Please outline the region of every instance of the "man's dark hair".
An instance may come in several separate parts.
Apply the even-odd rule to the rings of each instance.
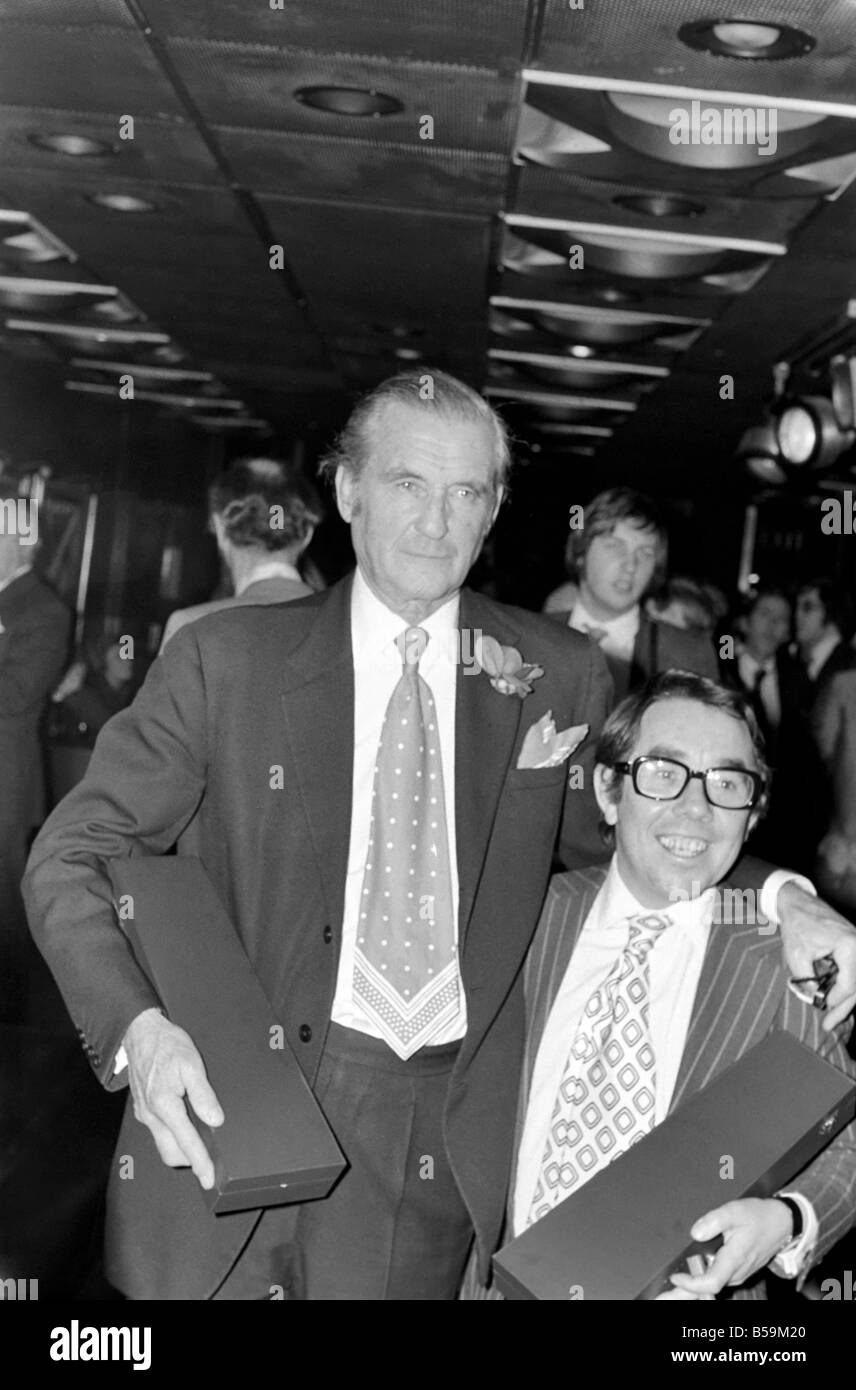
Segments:
[[[742,611],[744,616],[750,616],[761,600],[770,597],[779,598],[786,602],[790,610],[793,608],[793,599],[787,588],[781,585],[771,583],[760,585],[743,598]]]
[[[655,675],[621,701],[606,720],[595,750],[595,763],[612,770],[617,763],[628,761],[638,737],[642,719],[646,711],[657,702],[668,699],[688,699],[722,711],[746,726],[750,734],[757,772],[764,778],[764,789],[752,813],[758,818],[765,812],[769,796],[770,770],[766,760],[763,736],[750,703],[741,692],[726,687],[706,677],[682,670],[669,670]],[[613,770],[609,782],[609,797],[616,799],[622,775]],[[613,843],[612,828],[601,822],[601,832],[607,843]]]
[[[332,485],[340,466],[356,477],[368,461],[375,446],[374,429],[388,405],[400,405],[438,415],[446,421],[463,420],[484,425],[491,435],[493,447],[493,483],[495,489],[506,485],[511,465],[511,454],[507,427],[499,415],[479,393],[448,373],[424,366],[399,373],[382,382],[358,402],[330,451],[319,462],[318,473]]]
[[[844,635],[849,634],[851,623],[851,606],[841,583],[823,575],[800,584],[798,591],[798,597],[810,591],[816,591],[825,611],[826,623],[834,623]]]
[[[209,488],[209,508],[222,518],[227,538],[238,547],[258,547],[274,552],[305,542],[310,531],[323,517],[323,508],[316,488],[295,463],[279,458],[248,456],[233,461]],[[282,509],[272,513],[272,508]]]
[[[583,528],[570,532],[565,555],[566,568],[570,578],[578,580],[582,577],[586,555],[593,540],[598,536],[611,534],[619,522],[624,521],[637,528],[656,532],[657,560],[648,592],[660,588],[665,578],[668,549],[667,530],[661,513],[653,499],[635,490],[627,488],[612,488],[599,493],[584,507]]]

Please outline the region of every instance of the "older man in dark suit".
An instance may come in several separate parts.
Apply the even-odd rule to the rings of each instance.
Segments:
[[[541,1218],[770,1032],[785,1029],[854,1076],[856,1065],[846,1051],[849,1021],[825,1033],[817,1010],[790,991],[782,956],[757,911],[717,890],[765,803],[767,773],[757,721],[739,696],[703,678],[676,672],[658,675],[625,700],[608,719],[596,751],[595,791],[615,853],[610,864],[554,877],[525,971],[527,1030],[507,1231],[516,1235]],[[691,1235],[702,1241],[721,1235],[724,1241],[704,1276],[674,1275],[678,1292],[666,1297],[706,1297],[739,1286],[737,1297],[764,1298],[764,1269],[795,1279],[826,1254],[856,1220],[856,1123],[773,1198],[734,1200],[699,1216]],[[466,1296],[485,1296],[470,1277]]]
[[[64,604],[31,568],[38,536],[36,505],[23,497],[0,498],[0,1016],[20,1020],[25,1006],[27,953],[31,950],[20,891],[30,837],[44,816],[44,773],[38,726],[50,694],[60,677],[67,654],[71,615]]]
[[[593,739],[611,699],[609,676],[597,647],[550,620],[499,605],[461,587],[502,502],[509,456],[503,424],[476,393],[443,373],[410,372],[384,383],[356,408],[328,464],[355,547],[357,574],[323,594],[280,606],[243,608],[200,619],[172,638],[132,707],[104,729],[84,783],[53,813],[34,849],[26,885],[33,930],[60,983],[91,1062],[108,1087],[130,1083],[132,1101],[119,1142],[108,1202],[108,1274],[131,1297],[253,1299],[277,1290],[295,1299],[447,1299],[453,1297],[474,1234],[485,1271],[502,1223],[523,1031],[522,963],[541,908],[559,827],[565,863],[591,863],[599,848],[591,786]],[[166,850],[176,838],[202,858],[351,1166],[325,1201],[213,1218],[198,1191],[213,1184],[212,1162],[184,1109],[184,1098],[209,1125],[222,1117],[192,1039],[162,1016],[113,919],[105,860]],[[820,921],[823,946],[840,934]],[[818,954],[818,939],[808,936],[801,949]]]

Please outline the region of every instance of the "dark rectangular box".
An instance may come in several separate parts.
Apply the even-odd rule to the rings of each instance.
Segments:
[[[856,1110],[856,1083],[786,1032],[774,1032],[574,1193],[494,1256],[496,1287],[509,1299],[562,1300],[649,1300],[671,1287],[667,1275],[685,1267],[688,1255],[717,1248],[719,1242],[693,1243],[688,1234],[696,1219],[729,1200],[773,1195],[799,1174],[853,1117]],[[733,1181],[721,1178],[723,1156],[733,1157]]]
[[[187,1031],[201,1054],[211,1084],[225,1113],[224,1125],[214,1130],[192,1116],[215,1164],[215,1189],[203,1194],[209,1209],[217,1214],[325,1197],[345,1166],[345,1160],[264,993],[238,937],[199,859],[167,856],[112,860],[109,867],[120,924],[171,1021]]]

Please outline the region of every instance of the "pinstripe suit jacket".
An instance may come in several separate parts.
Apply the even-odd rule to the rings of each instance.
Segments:
[[[844,1047],[852,1025],[846,1023],[829,1035],[821,1031],[822,1014],[797,1000],[786,987],[788,978],[777,933],[761,935],[756,925],[718,924],[715,912],[669,1113],[707,1084],[773,1030],[785,1029],[846,1073],[856,1076],[856,1065]],[[525,965],[526,1038],[515,1135],[515,1156],[519,1148],[535,1062],[543,1032],[583,925],[607,874],[607,865],[554,875]],[[814,1206],[820,1228],[816,1259],[820,1260],[856,1221],[856,1124],[851,1124],[787,1189],[803,1194]],[[765,1298],[764,1277],[759,1273],[752,1282],[729,1296],[740,1298]],[[492,1297],[480,1291],[469,1270],[462,1293],[463,1298]],[[507,1230],[511,1230],[510,1213],[516,1179],[516,1157],[512,1167]]]

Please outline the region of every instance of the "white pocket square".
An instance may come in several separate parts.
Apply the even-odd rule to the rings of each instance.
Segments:
[[[565,762],[590,732],[587,724],[570,727],[558,733],[550,710],[539,721],[530,727],[524,739],[516,766],[520,769],[539,769],[557,766]]]

